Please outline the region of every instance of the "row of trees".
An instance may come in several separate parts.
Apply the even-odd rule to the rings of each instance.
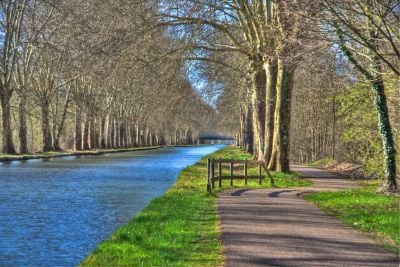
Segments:
[[[324,159],[331,159],[341,162],[348,162],[362,165],[364,173],[371,176],[380,177],[385,177],[385,166],[382,139],[379,133],[376,110],[373,106],[375,96],[369,85],[360,74],[345,66],[341,66],[341,73],[329,70],[330,68],[337,69],[335,56],[322,55],[318,57],[314,57],[312,61],[307,63],[308,69],[302,67],[296,75],[293,96],[293,114],[291,126],[292,132],[291,154],[293,159],[302,163]],[[400,147],[399,119],[400,93],[397,89],[400,85],[400,80],[393,75],[385,75],[385,83],[388,109],[393,129],[393,135],[396,147]],[[399,171],[399,163],[396,170]]]
[[[382,144],[387,190],[396,191],[396,151],[393,123],[387,97],[387,79],[396,80],[399,76],[399,2],[391,0],[258,1],[248,0],[215,1],[211,0],[121,1],[7,0],[1,2],[1,36],[0,93],[2,113],[2,144],[4,153],[16,153],[15,138],[20,153],[37,150],[37,136],[42,136],[41,144],[43,152],[63,148],[88,149],[102,147],[120,147],[153,144],[176,144],[191,143],[198,133],[207,131],[219,120],[222,129],[235,134],[242,147],[267,164],[271,170],[290,172],[290,152],[304,160],[311,160],[328,155],[336,157],[343,124],[338,124],[342,89],[357,83],[367,83],[373,93],[377,127]],[[192,68],[188,62],[197,62],[211,89],[206,90],[218,111],[204,103],[192,87],[201,85],[205,80],[194,82],[186,72]],[[294,132],[298,138],[291,138]]]
[[[240,134],[243,145],[254,154],[254,158],[264,160],[271,169],[287,172],[289,168],[289,144],[291,96],[294,72],[298,61],[299,54],[296,48],[306,25],[301,17],[311,9],[302,1],[283,2],[279,1],[223,1],[219,2],[203,0],[205,1],[190,1],[184,6],[177,8],[178,2],[169,9],[165,16],[165,22],[176,27],[187,26],[186,30],[198,36],[192,36],[188,37],[189,46],[193,51],[194,59],[203,60],[202,56],[207,55],[206,61],[216,62],[231,66],[234,61],[246,62],[243,73],[245,90],[244,95],[250,98],[243,101],[241,125],[245,125]],[[241,57],[243,60],[227,59],[221,58],[221,53],[233,57]],[[244,67],[240,65],[235,68]]]
[[[331,114],[332,119],[327,122],[332,124],[321,129],[311,128],[311,138],[302,142],[313,143],[312,155],[306,159],[315,159],[328,153],[335,157],[337,140],[336,123],[336,90],[345,87],[334,80],[342,79],[348,69],[355,70],[346,79],[349,83],[360,82],[367,82],[375,96],[374,101],[370,104],[375,106],[378,129],[382,143],[386,181],[385,188],[390,191],[397,191],[396,170],[396,148],[387,100],[385,81],[386,74],[399,78],[399,1],[376,0],[280,1],[255,1],[245,0],[215,1],[205,0],[187,1],[183,6],[179,0],[162,1],[163,23],[182,33],[178,36],[184,36],[190,59],[220,66],[212,78],[217,80],[226,87],[218,103],[220,110],[229,111],[235,115],[219,115],[225,118],[229,117],[237,123],[233,130],[237,131],[242,147],[253,153],[255,159],[263,159],[270,169],[286,172],[290,170],[290,140],[293,99],[293,89],[296,80],[302,83],[314,83],[312,87],[320,87],[319,92],[303,93],[313,99],[305,98],[315,110],[304,115],[310,120],[313,113],[316,117]],[[314,66],[317,71],[312,74],[308,72],[314,70],[309,61],[322,56],[327,57],[320,67]],[[331,103],[318,103],[319,99],[314,94],[329,95],[333,99]],[[303,80],[296,72],[308,75],[309,80]],[[225,127],[233,127],[225,122]]]
[[[1,0],[0,21],[0,82],[2,151],[9,154],[68,149],[75,150],[169,144],[191,144],[199,133],[205,131],[216,112],[194,91],[185,74],[185,64],[178,49],[180,40],[173,40],[164,30],[157,27],[157,6],[150,1],[95,1],[31,0]]]

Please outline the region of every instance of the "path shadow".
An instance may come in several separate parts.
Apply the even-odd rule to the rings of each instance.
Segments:
[[[245,192],[252,190],[253,189],[240,189],[242,190],[238,190],[236,191],[231,193],[231,196],[240,196]]]
[[[275,191],[268,194],[269,197],[279,197],[279,195],[283,193],[287,193],[295,191],[296,190],[283,190],[279,191]]]

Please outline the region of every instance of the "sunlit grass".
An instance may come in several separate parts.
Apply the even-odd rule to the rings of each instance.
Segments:
[[[323,167],[328,165],[333,164],[336,162],[334,159],[328,158],[324,158],[322,159],[321,159],[307,163],[306,166],[315,167]]]
[[[220,239],[219,222],[216,212],[216,199],[215,194],[209,195],[206,191],[206,180],[207,161],[205,157],[197,163],[183,170],[178,177],[177,181],[173,187],[161,197],[154,199],[148,206],[126,225],[120,228],[107,240],[100,244],[96,250],[82,262],[82,265],[103,266],[221,266],[223,262],[222,247]],[[235,148],[225,148],[207,157],[218,158],[226,158],[245,159],[251,156]],[[310,183],[300,180],[294,175],[274,174],[278,186],[306,185]],[[270,183],[266,181],[260,186],[257,181],[252,181],[245,187],[270,187]],[[243,186],[242,182],[235,181],[235,186]],[[225,181],[224,188],[228,188],[229,181]],[[253,171],[258,171],[255,167]]]

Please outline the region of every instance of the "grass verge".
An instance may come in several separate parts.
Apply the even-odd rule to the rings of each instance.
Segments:
[[[334,216],[345,223],[355,228],[377,240],[380,244],[389,249],[396,252],[400,252],[400,212],[399,197],[394,195],[383,195],[376,192],[379,185],[378,181],[363,182],[361,188],[337,192],[325,192],[315,193],[305,196],[306,199],[314,203],[320,208],[329,214]]]
[[[39,159],[46,158],[73,156],[94,155],[98,155],[110,153],[127,152],[131,151],[148,150],[161,148],[161,146],[148,146],[146,147],[120,148],[121,149],[98,149],[94,150],[72,151],[52,151],[43,153],[27,154],[20,154],[16,155],[6,154],[0,154],[0,162],[16,161],[21,160]]]
[[[219,221],[216,212],[216,197],[206,193],[206,156],[194,165],[186,168],[180,173],[174,186],[162,196],[153,200],[148,206],[126,225],[116,230],[110,238],[99,245],[96,250],[82,262],[81,266],[221,266],[223,262],[222,247],[220,240]],[[299,179],[294,175],[285,176],[284,174],[274,173],[276,185],[280,187],[289,186],[303,186],[311,183]],[[236,148],[229,147],[207,156],[207,157],[244,159],[251,157]],[[266,182],[260,186],[257,181],[253,181],[245,187],[270,187],[270,183]],[[235,181],[236,187],[241,186],[239,182]],[[228,182],[227,180],[223,187],[227,188]]]

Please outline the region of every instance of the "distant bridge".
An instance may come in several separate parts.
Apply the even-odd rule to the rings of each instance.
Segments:
[[[235,140],[234,137],[230,136],[218,135],[212,135],[202,134],[204,135],[200,135],[198,139],[200,144],[233,144]]]

